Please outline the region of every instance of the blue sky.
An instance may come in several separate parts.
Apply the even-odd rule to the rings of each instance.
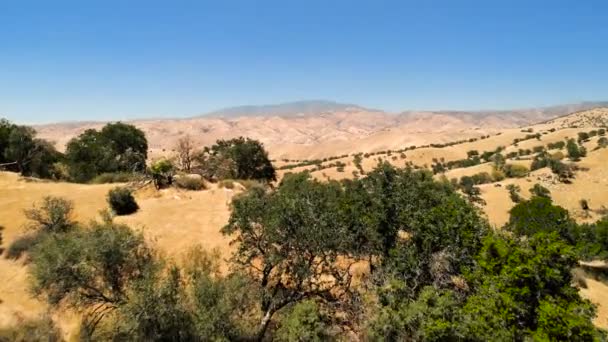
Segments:
[[[18,122],[34,123],[73,120],[110,120],[165,116],[190,116],[233,105],[274,103],[307,99],[329,99],[393,111],[409,109],[500,109],[608,99],[608,1],[537,1],[533,0],[475,1],[373,1],[309,0],[189,1],[59,1],[6,0],[0,2],[0,115]]]

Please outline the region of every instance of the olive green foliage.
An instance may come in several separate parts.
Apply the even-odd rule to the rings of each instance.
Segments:
[[[29,226],[31,230],[41,231],[51,233],[65,232],[74,227],[75,223],[73,216],[73,204],[71,201],[58,197],[47,196],[43,198],[42,202],[38,205],[35,205],[30,209],[25,210],[25,215],[31,222]]]
[[[64,233],[74,228],[77,225],[73,218],[73,203],[63,198],[47,196],[38,204],[24,211],[25,215],[29,220],[27,227],[29,232],[13,240],[7,251],[6,258],[16,259],[20,258],[23,254],[29,251],[44,238],[48,234]]]
[[[127,287],[134,281],[142,277],[153,264],[151,251],[145,244],[143,236],[135,233],[127,226],[117,224],[107,218],[102,222],[93,222],[84,229],[74,229],[64,233],[47,235],[39,242],[31,252],[32,263],[30,267],[33,283],[33,292],[39,296],[46,298],[51,304],[66,303],[86,310],[84,323],[86,332],[91,332],[103,317],[127,299]]]
[[[211,254],[196,249],[188,253],[183,269],[159,259],[146,243],[142,235],[132,231],[129,227],[112,222],[108,216],[103,222],[95,222],[87,227],[45,238],[33,251],[31,273],[33,281],[33,289],[36,294],[47,299],[51,305],[56,306],[67,304],[82,310],[84,316],[81,334],[85,339],[100,340],[176,341],[203,340],[231,340],[249,335],[252,296],[258,294],[250,281],[236,273],[224,278],[219,271],[219,253]]]
[[[572,232],[572,238],[576,243],[576,248],[582,259],[590,259],[599,258],[604,260],[608,259],[608,218],[605,218],[593,224],[584,224],[578,227],[576,231]]]
[[[510,211],[510,218],[507,227],[517,235],[524,235],[531,236],[537,233],[544,232],[548,233],[557,232],[561,237],[567,238],[570,230],[575,224],[571,218],[567,210],[559,206],[553,205],[552,201],[548,198],[536,196],[527,201],[522,202],[513,207]]]
[[[580,159],[581,158],[586,156],[586,151],[585,147],[578,145],[574,139],[569,139],[566,145],[566,147],[568,154],[568,158],[573,161],[579,161]]]
[[[108,193],[107,200],[109,205],[113,212],[117,215],[128,215],[133,213],[137,211],[139,207],[130,189],[126,187],[116,187],[118,188],[111,189]]]
[[[44,235],[31,252],[32,264],[30,270],[34,293],[47,299],[53,308],[68,304],[84,312],[83,337],[98,340],[139,340],[152,341],[207,340],[217,341],[250,340],[309,341],[353,338],[344,332],[352,331],[366,341],[448,341],[600,340],[605,337],[592,324],[596,309],[579,295],[571,272],[579,260],[604,255],[608,241],[608,225],[604,220],[592,225],[578,226],[564,209],[553,205],[548,198],[535,196],[514,206],[506,233],[493,231],[474,205],[457,193],[450,181],[435,181],[431,172],[396,168],[383,162],[361,179],[323,182],[312,179],[308,173],[288,174],[275,189],[256,186],[234,198],[229,223],[221,230],[236,243],[229,274],[219,272],[219,257],[195,248],[179,266],[161,258],[147,245],[142,235],[105,217],[104,221]],[[354,277],[354,266],[364,260],[369,267],[364,279]]]
[[[461,177],[459,184],[460,188],[470,201],[476,203],[485,204],[485,201],[481,197],[481,192],[479,188],[474,185],[482,183],[476,183],[479,181],[484,181],[485,176],[480,177],[475,175],[473,176],[465,176]]]
[[[148,146],[145,135],[142,131],[131,125],[118,122],[108,124],[99,131],[92,129],[87,130],[77,137],[69,141],[66,148],[66,161],[68,165],[70,177],[76,182],[86,182],[103,173],[124,172],[145,172]]]
[[[352,277],[350,266],[357,260],[366,259],[372,263],[372,269],[376,269],[389,260],[397,247],[405,245],[403,258],[412,258],[411,267],[416,267],[420,275],[417,279],[444,281],[444,276],[433,277],[433,260],[444,257],[456,271],[473,259],[465,256],[465,250],[477,246],[487,227],[475,208],[457,194],[449,183],[435,181],[429,171],[398,170],[387,163],[382,163],[362,179],[323,183],[311,179],[306,173],[288,175],[274,192],[256,189],[234,200],[230,223],[222,230],[227,234],[233,234],[238,247],[234,260],[253,273],[264,293],[259,306],[265,317],[271,317],[286,306],[308,298],[316,298],[322,307],[337,300],[336,294],[342,294],[344,303],[348,303],[347,298],[355,298],[356,294],[349,285]],[[405,242],[399,242],[397,235],[402,229],[413,237]],[[264,335],[268,321],[264,320],[260,327],[260,336]],[[448,241],[463,241],[461,246],[448,246]],[[348,263],[334,263],[339,257],[347,257]],[[331,274],[334,279],[329,282],[318,281]],[[419,262],[415,263],[413,259],[418,257]],[[459,222],[460,228],[454,229]]]
[[[526,166],[517,164],[505,164],[502,169],[506,176],[506,177],[511,178],[521,178],[527,176],[529,172],[529,170]]]
[[[227,341],[247,338],[251,333],[251,314],[248,310],[251,306],[252,297],[257,293],[250,288],[247,279],[236,274],[225,277],[221,276],[216,266],[220,256],[208,256],[204,264],[189,263],[183,270],[172,264],[162,268],[155,268],[133,283],[128,290],[128,300],[119,306],[113,316],[95,332],[94,336],[104,339],[145,341],[201,341]]]
[[[477,250],[474,264],[462,273],[462,279],[454,284],[461,284],[452,288],[426,284],[417,295],[407,301],[397,293],[412,282],[400,283],[401,274],[388,282],[393,289],[386,297],[381,296],[381,304],[367,327],[369,340],[394,340],[433,341],[456,340],[483,341],[568,340],[599,341],[606,337],[591,323],[595,313],[594,305],[580,297],[577,289],[573,287],[572,269],[578,265],[576,250],[556,233],[541,232],[522,238],[494,233],[486,234],[483,240],[483,246]]]
[[[328,330],[328,325],[329,318],[324,315],[320,310],[317,304],[313,301],[307,300],[293,306],[285,316],[280,320],[280,326],[274,335],[274,339],[278,341],[294,342],[303,341],[326,341],[330,338]]]
[[[604,137],[600,137],[597,141],[597,149],[601,148],[605,148],[608,147],[608,138]]]
[[[229,140],[218,140],[212,147],[207,147],[195,157],[200,166],[201,172],[205,178],[213,180],[232,179],[251,179],[267,181],[272,181],[276,180],[276,172],[269,158],[267,152],[259,141],[247,138],[240,137]]]
[[[25,126],[17,126],[4,119],[0,119],[0,164],[5,164],[6,169],[19,172],[25,176],[32,176],[42,178],[60,178],[60,175],[54,164],[62,161],[63,157],[61,153],[57,152],[52,144],[44,140],[36,138],[36,132],[33,128]]]
[[[510,184],[506,186],[507,191],[508,190],[510,198],[512,202],[517,203],[521,202],[523,199],[520,195],[521,188],[517,185],[513,184]]]
[[[551,199],[551,195],[550,190],[537,183],[529,190],[533,196],[542,197],[546,198]]]
[[[169,186],[173,183],[175,168],[173,164],[170,160],[166,159],[159,159],[153,163],[150,167],[150,173],[152,177],[154,184],[157,189],[163,188]]]

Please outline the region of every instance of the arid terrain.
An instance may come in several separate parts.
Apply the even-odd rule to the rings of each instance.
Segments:
[[[398,114],[364,108],[359,106],[322,101],[306,101],[272,106],[237,107],[218,111],[203,116],[180,119],[160,119],[140,120],[128,122],[145,131],[149,144],[151,157],[169,154],[179,138],[189,134],[198,146],[212,145],[216,140],[244,136],[259,140],[268,148],[272,158],[311,159],[358,152],[373,152],[388,149],[395,149],[410,145],[421,145],[433,143],[442,143],[496,133],[509,128],[514,128],[550,120],[569,113],[601,106],[602,102],[590,102],[541,108],[523,109],[507,111],[480,111],[474,112],[452,111],[405,111]],[[36,127],[40,137],[56,143],[59,150],[63,149],[69,140],[89,128],[101,128],[105,122],[77,122],[42,125]]]
[[[506,116],[504,112],[471,113],[409,112],[395,115],[354,106],[315,114],[259,116],[220,116],[173,120],[149,120],[132,122],[145,131],[151,143],[151,155],[168,155],[179,137],[188,134],[202,147],[218,139],[243,135],[262,140],[279,168],[297,163],[292,160],[331,158],[318,164],[328,166],[317,170],[311,165],[279,170],[279,177],[287,172],[311,170],[313,176],[321,180],[349,178],[359,169],[352,160],[355,154],[362,153],[361,169],[368,172],[382,159],[399,166],[428,167],[439,159],[446,162],[467,158],[467,151],[492,151],[501,146],[507,153],[577,137],[578,133],[600,128],[608,124],[608,108],[587,108],[591,103],[543,110],[518,111]],[[157,191],[145,188],[135,194],[141,209],[136,214],[116,219],[139,229],[166,254],[177,259],[192,246],[201,245],[207,249],[219,249],[225,258],[230,254],[229,240],[220,233],[230,214],[229,204],[232,197],[241,191],[238,186],[230,190],[210,183],[205,191],[186,191],[171,189]],[[547,167],[536,170],[521,178],[510,178],[497,182],[480,185],[481,195],[487,204],[481,206],[493,227],[500,228],[508,219],[508,211],[514,205],[505,186],[512,184],[520,185],[524,197],[530,197],[529,188],[538,183],[549,189],[555,203],[568,209],[578,222],[591,222],[604,215],[608,204],[608,148],[596,149],[598,136],[583,143],[589,153],[577,163],[580,169],[570,184],[560,183]],[[17,236],[24,233],[27,222],[23,212],[45,196],[51,195],[64,197],[74,202],[77,220],[84,222],[98,217],[98,212],[107,207],[105,195],[115,184],[87,185],[27,179],[12,173],[0,172],[0,225],[4,227],[4,246],[8,246]],[[8,325],[44,312],[45,306],[28,292],[26,261],[0,258],[0,324]],[[37,127],[41,137],[55,141],[60,148],[72,137],[89,127],[100,128],[102,123],[49,124]],[[588,287],[581,292],[599,306],[596,325],[608,327],[608,285],[596,279],[587,279]],[[492,170],[491,163],[482,163],[471,167],[457,168],[435,175],[450,179]],[[58,319],[65,332],[76,326],[74,315],[67,312]],[[401,152],[396,151],[412,145],[442,144],[455,141],[461,143],[443,147],[421,147]],[[531,165],[531,156],[507,160],[514,164]],[[582,198],[588,201],[591,210],[583,211],[578,203]],[[541,137],[513,143],[515,139],[524,139],[532,131]],[[338,162],[344,163],[342,168],[327,165]]]

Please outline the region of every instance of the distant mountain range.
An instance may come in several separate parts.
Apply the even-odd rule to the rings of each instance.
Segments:
[[[305,100],[277,104],[259,105],[248,105],[229,107],[204,114],[197,117],[208,117],[229,118],[265,116],[263,117],[275,116],[284,117],[314,115],[338,111],[349,111],[358,112],[362,111],[375,112],[384,112],[381,110],[368,108],[355,104],[342,103],[328,100]],[[413,114],[426,113],[430,113],[460,117],[466,116],[479,117],[484,117],[502,115],[506,115],[515,116],[522,121],[522,124],[530,123],[531,116],[536,118],[536,120],[545,118],[547,120],[563,115],[577,111],[600,107],[608,106],[608,101],[588,101],[578,103],[531,108],[527,108],[507,110],[478,110],[472,111],[450,110],[406,110],[399,113],[401,115],[408,116]]]
[[[265,105],[249,105],[230,107],[222,109],[201,115],[205,117],[216,117],[229,118],[259,116],[289,116],[312,115],[327,112],[349,110],[359,110],[374,111],[357,105],[341,103],[325,100],[306,100],[304,101],[299,101]]]
[[[147,134],[152,157],[171,153],[178,139],[189,134],[198,146],[206,146],[212,144],[218,139],[246,136],[259,140],[265,144],[273,157],[312,158],[348,153],[354,150],[367,152],[406,146],[455,141],[548,121],[571,113],[598,107],[608,107],[608,102],[586,102],[537,108],[509,110],[461,111],[406,111],[399,113],[388,113],[355,105],[322,100],[314,100],[259,106],[243,106],[228,108],[192,118],[165,118],[129,121]],[[35,126],[40,136],[55,142],[61,150],[71,138],[89,128],[101,128],[105,122],[74,122]]]

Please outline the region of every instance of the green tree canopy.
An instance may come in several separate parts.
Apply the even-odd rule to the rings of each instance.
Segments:
[[[276,173],[274,168],[268,157],[268,154],[261,143],[259,141],[248,138],[241,137],[228,140],[218,140],[211,148],[207,147],[196,157],[203,170],[203,175],[207,178],[220,180],[229,178],[246,179],[252,179],[268,181],[272,181],[276,180]]]
[[[99,131],[92,129],[87,130],[77,137],[68,142],[66,150],[66,158],[71,178],[78,182],[85,182],[102,173],[121,172],[142,172],[146,170],[147,146],[145,134],[134,126],[118,122],[108,124]]]

